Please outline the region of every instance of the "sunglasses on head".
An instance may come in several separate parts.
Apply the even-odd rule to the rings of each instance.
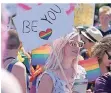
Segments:
[[[107,55],[109,60],[111,60],[111,56],[106,50],[105,52]]]

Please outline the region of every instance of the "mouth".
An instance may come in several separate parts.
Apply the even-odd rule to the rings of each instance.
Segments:
[[[72,53],[78,54],[78,50],[75,50],[71,52],[74,52]]]

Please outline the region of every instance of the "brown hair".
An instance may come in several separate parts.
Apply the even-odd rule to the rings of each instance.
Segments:
[[[9,30],[8,33],[8,38],[6,46],[7,49],[18,49],[20,45],[20,42],[18,34],[15,30],[11,29],[13,30]]]
[[[106,35],[108,36],[103,37],[103,39],[99,42],[94,45],[91,52],[93,58],[94,57],[98,57],[98,59],[99,65],[102,61],[102,59],[105,53],[105,51],[110,51],[111,49],[111,35]]]

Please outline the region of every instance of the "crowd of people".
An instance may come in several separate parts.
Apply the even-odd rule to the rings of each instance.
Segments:
[[[8,14],[4,7],[2,7],[2,38],[2,73],[1,88],[1,92],[4,93],[77,93],[74,88],[74,84],[77,78],[78,79],[87,79],[87,73],[85,69],[79,63],[80,60],[86,60],[90,58],[97,58],[101,74],[98,78],[92,81],[87,83],[86,93],[111,93],[111,23],[110,25],[111,19],[111,7],[107,6],[102,6],[99,10],[99,19],[100,23],[97,27],[91,26],[87,27],[85,26],[79,26],[75,28],[75,30],[68,34],[59,38],[52,42],[52,47],[51,52],[48,58],[46,63],[42,68],[42,72],[38,70],[38,74],[34,77],[33,81],[30,80],[33,75],[34,69],[38,69],[38,64],[36,67],[32,65],[31,64],[31,53],[26,51],[25,50],[17,32],[16,29],[6,29],[8,24]]]

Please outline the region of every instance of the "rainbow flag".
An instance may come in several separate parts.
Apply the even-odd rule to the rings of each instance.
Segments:
[[[86,60],[79,61],[79,65],[80,65],[85,68],[85,69],[87,73],[87,75],[86,75],[88,79],[88,81],[92,81],[97,80],[95,79],[101,75],[101,74],[98,62],[97,58],[90,58]]]
[[[44,45],[38,48],[32,50],[32,64],[33,66],[40,65],[44,65],[45,64],[48,57],[50,53],[51,47],[51,46],[47,44],[45,45]]]

